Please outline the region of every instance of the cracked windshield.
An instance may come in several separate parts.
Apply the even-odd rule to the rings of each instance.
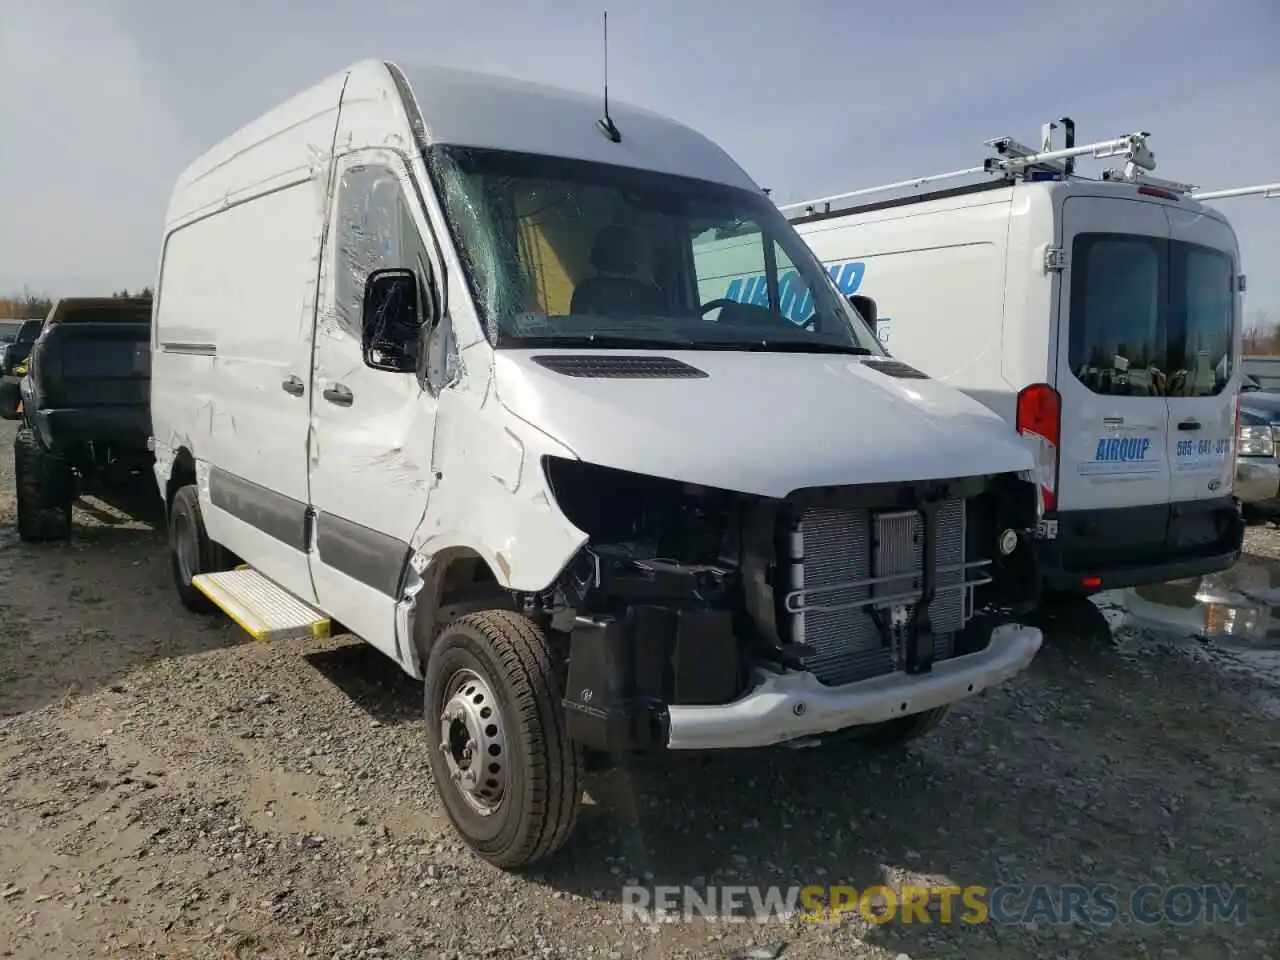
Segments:
[[[0,424],[0,957],[12,960],[1280,960],[1280,271],[1280,126],[1280,16],[1260,0],[1041,3],[740,5],[385,2],[53,5],[9,0],[0,24]]]
[[[732,350],[772,344],[791,349],[878,355],[875,337],[837,289],[831,277],[764,194],[689,179],[609,165],[492,151],[437,148],[428,157],[441,189],[471,289],[491,333],[498,345],[529,346],[667,347]]]

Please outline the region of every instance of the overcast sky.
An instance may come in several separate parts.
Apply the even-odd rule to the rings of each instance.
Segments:
[[[1034,144],[1042,121],[1070,115],[1082,143],[1146,129],[1159,162],[1156,175],[1217,189],[1280,180],[1280,2],[1276,0],[985,0],[973,4],[940,0],[610,0],[611,94],[673,116],[714,138],[780,200],[796,200],[977,164],[987,138],[1007,134]],[[464,66],[593,91],[600,84],[600,3],[575,0],[170,0],[0,1],[0,292],[94,293],[154,280],[164,208],[175,177],[190,160],[243,123],[346,64],[366,56]],[[1245,312],[1280,311],[1280,200],[1243,199],[1220,202],[1236,226],[1250,283]]]

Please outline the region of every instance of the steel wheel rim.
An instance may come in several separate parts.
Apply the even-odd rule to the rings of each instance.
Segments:
[[[454,788],[471,809],[482,816],[491,815],[499,808],[507,792],[508,766],[504,724],[496,696],[487,680],[470,669],[460,669],[454,673],[446,686],[444,702],[440,716],[441,741],[437,746],[444,760]]]

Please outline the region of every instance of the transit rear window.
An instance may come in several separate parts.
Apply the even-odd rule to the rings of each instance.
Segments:
[[[1074,376],[1092,392],[1103,395],[1208,397],[1224,390],[1235,366],[1232,351],[1234,324],[1234,262],[1225,252],[1189,243],[1135,235],[1094,233],[1077,235],[1073,248],[1070,299],[1069,363]]]

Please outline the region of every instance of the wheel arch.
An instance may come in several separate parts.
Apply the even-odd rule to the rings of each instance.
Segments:
[[[432,645],[447,624],[465,613],[488,609],[517,609],[512,592],[503,586],[493,562],[478,549],[470,545],[456,544],[434,553],[420,574],[414,575],[411,564],[410,575],[417,578],[421,585],[417,592],[412,612],[411,640],[408,651],[413,675],[421,679],[425,674],[425,665]]]
[[[180,488],[189,485],[198,485],[198,476],[196,466],[196,459],[189,446],[183,444],[175,447],[172,456],[164,486],[164,502],[166,523],[170,517],[174,498]]]

